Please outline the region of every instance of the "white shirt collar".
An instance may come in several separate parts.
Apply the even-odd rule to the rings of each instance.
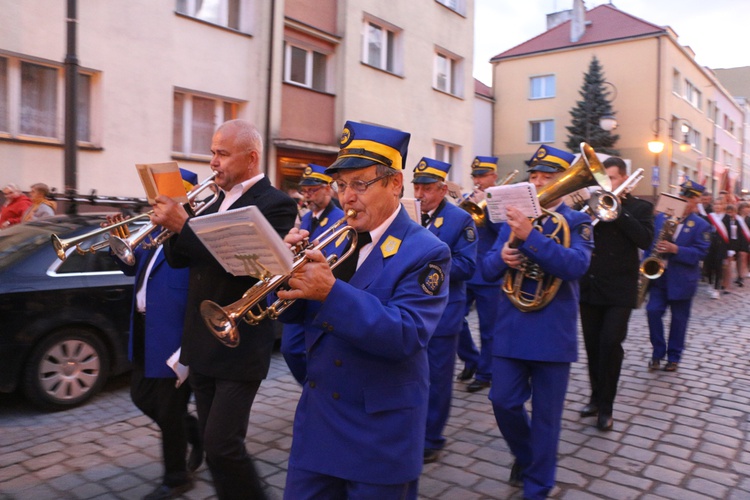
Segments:
[[[225,197],[218,211],[223,212],[225,211],[255,184],[265,176],[261,173],[249,179],[239,183],[234,186],[228,191],[223,190]]]

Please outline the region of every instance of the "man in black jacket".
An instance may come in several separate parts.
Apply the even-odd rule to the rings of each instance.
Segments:
[[[597,415],[597,428],[608,432],[613,426],[612,411],[624,353],[622,343],[626,337],[629,319],[632,309],[636,307],[639,272],[639,249],[647,249],[653,239],[654,223],[652,204],[628,194],[620,197],[622,212],[615,221],[597,223],[594,228],[595,248],[588,272],[580,281],[580,310],[583,333],[588,360],[588,369],[592,392],[590,402],[580,412],[582,417]],[[628,178],[626,164],[621,158],[611,157],[603,162],[614,190]]]
[[[201,242],[187,223],[189,216],[182,206],[167,197],[159,196],[156,200],[154,222],[176,233],[165,245],[165,254],[171,267],[190,267],[189,287],[180,362],[190,368],[189,380],[194,393],[199,422],[203,435],[206,458],[219,499],[236,498],[263,499],[266,495],[244,442],[252,403],[262,380],[267,374],[274,342],[274,333],[271,321],[265,320],[254,327],[241,321],[239,327],[241,342],[236,348],[227,347],[217,340],[205,325],[200,313],[200,305],[206,298],[224,306],[237,300],[258,280],[245,276],[236,277],[228,273]],[[245,120],[232,120],[221,125],[213,136],[211,168],[216,173],[215,182],[221,189],[218,201],[205,210],[204,215],[255,204],[282,238],[293,226],[297,214],[296,203],[287,195],[271,186],[261,169],[262,139],[255,126]]]

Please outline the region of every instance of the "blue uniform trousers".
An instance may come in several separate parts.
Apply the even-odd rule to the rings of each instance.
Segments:
[[[679,362],[684,348],[687,328],[691,310],[692,297],[684,300],[667,300],[667,289],[652,286],[649,290],[649,297],[647,305],[647,313],[652,349],[652,359],[662,360],[667,355],[667,362]],[[671,311],[671,321],[668,341],[665,341],[663,318],[668,306]]]
[[[489,395],[498,427],[522,470],[525,499],[544,499],[554,485],[558,442],[561,429],[561,421],[570,370],[570,362],[542,362],[494,356],[492,366],[493,381]],[[532,418],[526,410],[524,404],[532,395]]]
[[[479,325],[481,346],[479,351],[473,341],[468,322],[465,318],[458,342],[458,357],[465,362],[467,368],[476,368],[476,379],[482,381],[490,381],[492,377],[491,369],[492,365],[492,333],[497,312],[497,305],[499,301],[501,292],[500,285],[475,285],[467,283],[466,316],[469,312],[472,303],[476,303]]]
[[[316,473],[290,466],[287,473],[287,478],[284,496],[285,500],[337,500],[341,499],[356,500],[416,500],[418,493],[418,479],[401,484],[389,485],[372,484],[345,480],[337,477]]]
[[[445,439],[442,434],[450,414],[456,353],[459,334],[462,322],[463,302],[448,303],[435,334],[428,341],[429,375],[430,379],[429,398],[425,442],[425,449],[442,449],[445,443]]]

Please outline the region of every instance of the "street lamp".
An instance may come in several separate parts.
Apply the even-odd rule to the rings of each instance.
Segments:
[[[617,128],[618,122],[615,116],[611,114],[601,115],[599,122],[600,128],[608,132],[613,130]],[[611,99],[607,99],[610,104],[616,99],[617,95],[617,87],[612,83],[608,81],[603,81],[601,85],[609,85],[612,89],[614,94]]]
[[[659,164],[659,155],[664,151],[665,143],[660,138],[660,124],[662,120],[669,128],[669,140],[670,144],[669,155],[667,165],[671,165],[672,147],[671,145],[674,138],[674,127],[676,123],[682,122],[680,129],[682,133],[682,139],[679,146],[679,150],[684,153],[691,150],[692,146],[689,142],[688,134],[692,128],[691,122],[685,118],[673,118],[672,123],[666,119],[661,117],[657,117],[652,124],[652,129],[654,133],[654,138],[647,145],[649,151],[654,154],[654,165],[658,172]],[[657,186],[654,185],[653,195],[655,201],[656,197]]]

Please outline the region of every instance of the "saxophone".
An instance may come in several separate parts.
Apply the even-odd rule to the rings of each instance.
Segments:
[[[638,298],[637,307],[640,307],[645,299],[646,294],[650,280],[658,279],[663,274],[667,267],[666,254],[657,251],[656,249],[660,241],[672,241],[679,222],[679,218],[675,216],[670,216],[664,223],[661,229],[651,252],[647,258],[642,261],[639,269],[640,275],[638,285]]]

